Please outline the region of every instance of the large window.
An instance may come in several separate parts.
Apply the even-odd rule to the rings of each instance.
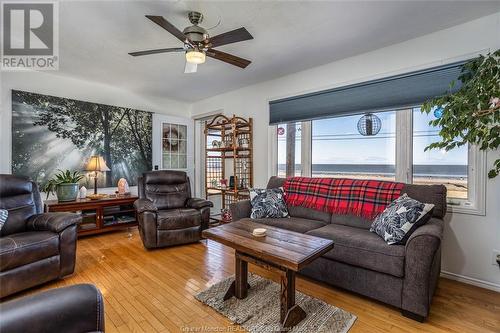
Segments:
[[[429,125],[429,121],[437,119],[433,113],[423,115],[418,107],[413,110],[413,183],[418,184],[444,184],[447,188],[447,196],[451,198],[468,199],[468,148],[466,145],[449,151],[435,149],[424,151],[427,146],[432,143],[440,140],[439,133],[439,128]]]
[[[447,152],[443,150],[423,150],[431,143],[439,140],[439,129],[428,124],[435,118],[434,114],[422,114],[419,108],[402,110],[374,113],[380,120],[381,127],[378,133],[370,135],[361,135],[358,129],[358,122],[363,115],[357,115],[277,125],[272,129],[276,131],[277,144],[276,148],[277,156],[272,158],[277,175],[283,177],[288,176],[339,177],[365,179],[395,180],[402,182],[420,184],[441,184],[446,185],[448,198],[453,211],[484,215],[485,168],[485,156],[475,147],[463,146]]]
[[[380,131],[375,135],[362,135],[358,130],[358,123],[362,115],[325,119],[312,121],[312,177],[338,177],[370,179],[395,180],[395,152],[396,118],[395,112],[382,112],[373,114],[380,119]]]
[[[278,140],[277,153],[277,175],[281,177],[300,176],[301,174],[301,123],[296,123],[280,124],[276,127]]]

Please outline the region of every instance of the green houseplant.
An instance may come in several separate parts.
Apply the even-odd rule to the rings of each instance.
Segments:
[[[79,190],[79,186],[78,182],[85,177],[77,171],[72,172],[68,170],[65,171],[59,170],[59,173],[55,174],[54,177],[49,180],[46,185],[42,187],[42,191],[47,192],[47,199],[50,193],[54,193],[55,190],[58,200],[59,201],[73,201],[77,199]]]
[[[425,150],[437,148],[448,150],[468,144],[477,145],[480,150],[496,150],[500,145],[500,50],[480,56],[465,63],[458,79],[463,83],[458,91],[426,101],[420,111],[428,113],[440,107],[443,111],[441,117],[431,121],[430,125],[441,127],[439,134],[441,138],[440,142],[435,142],[429,145]],[[493,168],[488,173],[488,178],[495,178],[500,172],[500,159],[496,159],[493,164]],[[451,83],[450,89],[454,86],[455,82]]]

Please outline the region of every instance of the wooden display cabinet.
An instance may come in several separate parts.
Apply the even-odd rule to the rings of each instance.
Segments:
[[[206,194],[207,199],[211,196],[221,196],[222,208],[227,208],[230,203],[250,198],[249,197],[249,188],[253,187],[253,127],[252,118],[246,119],[235,116],[229,118],[223,115],[218,115],[205,124],[205,136],[207,145],[206,149],[205,164]],[[227,187],[221,186],[220,181],[227,178],[228,182]],[[233,183],[229,184],[231,176],[233,179]],[[232,165],[228,165],[231,161]]]

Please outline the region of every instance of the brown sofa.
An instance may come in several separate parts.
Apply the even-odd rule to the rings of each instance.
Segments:
[[[446,188],[441,185],[407,185],[402,189],[404,193],[417,200],[435,205],[431,220],[412,234],[405,245],[387,245],[381,237],[369,231],[371,222],[357,216],[332,214],[302,207],[288,207],[290,218],[268,218],[255,220],[260,223],[333,240],[335,244],[334,249],[312,263],[300,273],[308,277],[361,294],[400,308],[405,316],[422,322],[428,316],[432,297],[436,287],[440,271],[441,253],[441,242],[443,231],[443,218],[446,213]],[[235,203],[230,206],[233,220],[248,219],[252,210],[249,200]],[[283,186],[285,179],[272,176],[266,188],[274,188]]]
[[[88,284],[80,284],[61,288],[53,289],[46,291],[5,302],[0,305],[1,320],[0,321],[0,332],[11,333],[51,333],[60,332],[73,333],[94,332],[96,333],[105,331],[104,322],[104,304],[102,296],[100,292],[95,286]]]
[[[185,172],[179,171],[164,170],[160,171],[145,172],[138,180],[138,186],[139,198],[134,204],[138,214],[139,230],[144,246],[149,249],[189,243],[199,241],[201,237],[202,230],[208,228],[210,209],[213,205],[210,201],[191,197],[191,191],[189,178]]]
[[[8,210],[8,218],[0,232],[0,299],[17,292],[73,273],[75,265],[77,230],[77,225],[81,220],[80,215],[69,213],[42,213],[42,203],[37,185],[28,179],[11,175],[0,175],[0,209]]]

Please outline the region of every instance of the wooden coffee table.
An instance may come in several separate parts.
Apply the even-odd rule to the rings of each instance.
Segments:
[[[280,316],[280,321],[284,329],[289,329],[297,324],[306,317],[306,313],[300,306],[295,304],[295,276],[297,272],[319,257],[333,248],[333,241],[261,224],[247,220],[235,222],[209,229],[203,231],[203,236],[235,249],[235,279],[223,299],[226,300],[234,296],[239,299],[246,298],[249,286],[247,280],[249,262],[280,274],[281,290],[280,299],[281,303]],[[266,237],[254,237],[251,232],[256,228],[267,228]]]

